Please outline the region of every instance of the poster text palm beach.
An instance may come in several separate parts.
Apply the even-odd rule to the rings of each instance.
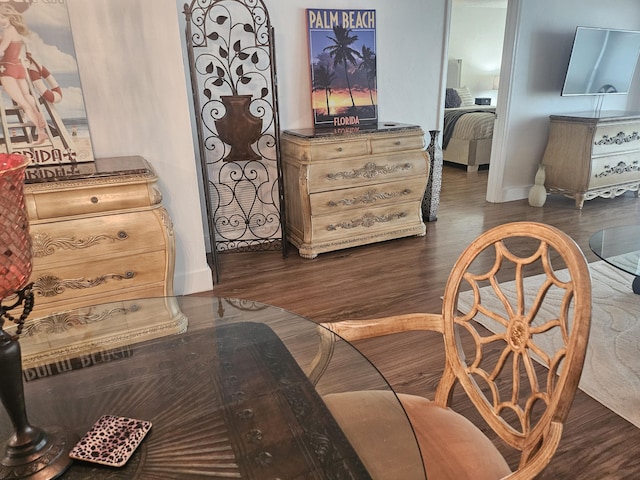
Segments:
[[[376,44],[376,19],[375,10],[349,10],[307,9],[312,88],[312,106],[315,126],[337,128],[377,123]]]

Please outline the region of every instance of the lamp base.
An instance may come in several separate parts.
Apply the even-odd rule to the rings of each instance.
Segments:
[[[0,461],[0,479],[15,479],[48,480],[57,478],[68,469],[72,462],[68,454],[79,438],[76,434],[59,427],[50,427],[45,430],[34,427],[32,438],[20,447],[13,446],[11,440],[3,443],[4,458]]]

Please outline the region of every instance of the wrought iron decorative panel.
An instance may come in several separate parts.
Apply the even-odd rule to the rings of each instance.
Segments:
[[[261,0],[194,0],[185,6],[187,47],[196,115],[201,165],[205,189],[212,258],[218,279],[218,252],[272,250],[286,247],[283,212],[284,194],[279,149],[279,132],[273,32],[267,9]]]

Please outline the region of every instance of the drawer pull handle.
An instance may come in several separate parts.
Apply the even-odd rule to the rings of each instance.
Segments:
[[[126,239],[128,238],[128,234],[127,232],[122,230],[117,233],[117,237],[120,239]]]
[[[342,152],[343,151],[343,147],[338,147],[337,150],[338,152]]]
[[[340,180],[344,179],[365,178],[370,179],[386,175],[409,171],[413,168],[411,163],[387,165],[380,166],[372,162],[368,162],[361,168],[348,171],[336,172],[327,174],[326,177],[329,180]]]
[[[97,204],[99,201],[98,197],[94,196],[92,197],[91,197],[90,201],[92,202],[90,203]]]
[[[327,231],[335,231],[339,229],[344,229],[348,230],[356,228],[368,228],[376,226],[378,224],[395,221],[395,220],[407,217],[407,213],[403,212],[392,213],[383,215],[376,215],[367,211],[361,218],[343,222],[336,224],[331,224],[326,227]]]
[[[93,288],[104,284],[111,280],[118,281],[135,278],[135,272],[131,271],[127,271],[123,274],[106,274],[91,278],[62,279],[53,275],[46,274],[37,279],[33,283],[33,291],[36,297],[54,297],[64,293],[67,289],[78,290]]]
[[[395,143],[395,145],[399,146],[400,144],[401,146],[401,141],[399,140],[398,139]]]

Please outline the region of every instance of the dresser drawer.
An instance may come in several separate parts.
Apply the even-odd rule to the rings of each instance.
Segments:
[[[84,187],[51,189],[38,185],[36,191],[33,185],[25,185],[25,201],[30,220],[60,218],[70,216],[101,213],[126,209],[146,207],[161,203],[161,194],[150,184],[144,183],[128,183],[109,185],[95,185]]]
[[[591,176],[589,184],[589,188],[598,188],[631,182],[640,181],[640,152],[633,152],[629,153],[607,157],[594,158],[591,169]]]
[[[595,133],[593,141],[593,155],[606,155],[631,151],[640,151],[640,122],[631,122],[633,123],[615,124],[606,124],[598,127]]]
[[[343,238],[372,235],[382,232],[401,229],[403,225],[408,224],[413,225],[421,223],[419,205],[415,203],[401,203],[385,206],[354,210],[348,210],[330,215],[324,215],[312,216],[311,220],[312,238],[319,243]]]
[[[401,155],[374,155],[363,157],[357,157],[342,161],[324,162],[311,165],[308,183],[309,192],[317,192],[372,184],[417,176],[426,176],[427,168],[427,162],[424,151],[411,151]]]
[[[157,251],[125,257],[109,258],[65,266],[57,265],[55,269],[39,268],[35,265],[30,281],[34,283],[33,288],[36,306],[46,302],[49,297],[58,301],[71,301],[76,297],[101,294],[120,290],[125,291],[129,289],[156,282],[161,283],[166,280],[165,275],[167,259],[166,251]]]
[[[388,137],[379,137],[371,138],[371,151],[373,154],[394,152],[409,150],[422,150],[425,146],[424,135],[412,133],[407,135],[400,135],[396,134]]]
[[[115,215],[106,215],[98,217],[87,217],[64,221],[35,222],[30,225],[34,268],[42,268],[46,265],[84,263],[87,258],[96,259],[104,257],[124,256],[151,250],[164,250],[166,245],[164,219],[168,219],[168,215],[162,207],[152,209]]]
[[[310,195],[312,215],[336,214],[344,210],[368,208],[406,202],[421,202],[425,188],[425,179],[421,176],[405,180],[382,183],[369,186],[334,190],[332,191],[315,193]]]
[[[370,153],[370,147],[369,140],[365,137],[341,137],[338,142],[333,138],[329,139],[315,140],[311,142],[306,141],[302,141],[294,137],[286,136],[287,141],[283,142],[282,149],[283,158],[290,157],[290,161],[300,162],[304,164],[314,162],[326,160],[348,158],[356,156],[367,155]]]

